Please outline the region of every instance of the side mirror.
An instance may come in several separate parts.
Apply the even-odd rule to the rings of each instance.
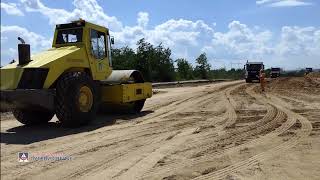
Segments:
[[[114,36],[113,38],[112,36],[110,40],[112,45],[114,44]]]

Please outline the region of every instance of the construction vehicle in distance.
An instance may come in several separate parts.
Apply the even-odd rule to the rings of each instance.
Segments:
[[[280,77],[281,69],[279,68],[273,68],[272,66],[270,74],[271,79],[272,78],[276,78]]]
[[[260,82],[260,78],[259,77],[261,68],[263,70],[264,70],[264,66],[263,62],[250,62],[246,61],[248,62],[244,65],[245,77],[245,79],[246,83],[250,83],[254,81],[254,80],[258,80],[256,81]]]
[[[313,68],[306,68],[305,71],[305,75],[309,74],[309,73],[313,72]]]
[[[143,107],[146,99],[152,97],[152,87],[151,83],[145,82],[141,73],[136,70],[112,70],[111,51],[111,45],[114,41],[109,34],[109,29],[80,19],[80,20],[65,24],[60,24],[56,25],[53,41],[52,48],[34,55],[30,57],[30,45],[24,43],[23,39],[18,38],[21,42],[18,46],[19,62],[13,62],[1,68],[1,102],[12,107],[14,117],[20,122],[27,125],[32,125],[49,122],[55,114],[63,126],[72,127],[83,125],[94,119],[98,110],[101,106],[108,107],[125,106],[128,112],[139,113]]]

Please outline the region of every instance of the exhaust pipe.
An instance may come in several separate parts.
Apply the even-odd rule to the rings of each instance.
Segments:
[[[29,63],[31,61],[30,56],[30,46],[29,44],[25,44],[25,41],[20,37],[18,37],[18,40],[22,43],[18,44],[18,51],[19,65],[23,65]]]

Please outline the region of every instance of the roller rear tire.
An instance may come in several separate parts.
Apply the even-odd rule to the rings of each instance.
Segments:
[[[44,110],[37,110],[19,109],[15,109],[13,112],[14,117],[21,123],[27,125],[35,125],[42,124],[46,123],[52,119],[54,115],[54,112],[52,112]]]

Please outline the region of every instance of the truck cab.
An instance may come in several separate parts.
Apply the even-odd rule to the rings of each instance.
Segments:
[[[259,75],[260,75],[260,71],[261,69],[264,70],[264,66],[263,62],[247,62],[244,66],[245,76],[245,80],[248,84],[249,83],[255,80],[256,80],[260,82]]]
[[[279,68],[273,68],[272,66],[271,70],[270,75],[271,78],[275,78],[280,77],[280,75],[281,69]]]
[[[305,73],[306,75],[312,72],[313,72],[313,68],[306,68]]]

